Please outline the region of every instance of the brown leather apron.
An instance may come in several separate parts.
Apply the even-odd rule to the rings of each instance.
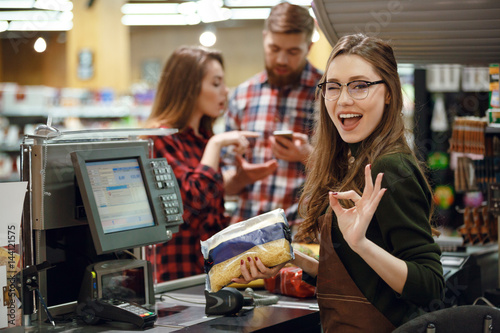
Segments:
[[[371,333],[384,333],[391,332],[396,328],[376,307],[372,305],[362,293],[351,278],[337,254],[333,246],[331,235],[331,217],[332,211],[329,209],[327,214],[321,217],[320,223],[321,229],[321,241],[318,274],[317,279],[317,298],[320,311],[321,322],[324,333],[352,333],[356,332]]]

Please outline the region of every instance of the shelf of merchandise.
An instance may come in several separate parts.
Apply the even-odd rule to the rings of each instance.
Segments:
[[[104,105],[59,106],[17,106],[13,108],[0,109],[0,116],[9,119],[17,118],[17,122],[25,125],[32,123],[36,120],[38,124],[42,123],[40,120],[51,118],[53,124],[61,123],[64,119],[73,118],[86,119],[99,122],[103,122],[107,120],[125,119],[128,117],[134,118],[142,122],[146,120],[149,115],[151,109],[150,105],[133,106],[117,105]],[[7,154],[13,158],[19,155],[21,138],[18,145],[11,143],[10,144],[0,143],[0,154]],[[20,180],[16,170],[12,175],[0,175],[0,182],[16,181]]]
[[[71,117],[80,118],[120,118],[128,116],[132,116],[146,118],[149,114],[151,106],[124,106],[102,105],[93,105],[89,106],[59,106],[41,107],[29,106],[31,107],[21,106],[11,109],[0,111],[0,116],[7,117],[40,117],[65,118]]]
[[[488,134],[500,134],[500,126],[494,126],[490,125],[485,128],[485,133]]]

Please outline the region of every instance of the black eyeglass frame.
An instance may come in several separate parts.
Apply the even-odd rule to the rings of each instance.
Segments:
[[[342,86],[345,86],[350,97],[351,96],[353,99],[358,100],[362,100],[368,97],[369,89],[366,96],[366,97],[360,99],[353,97],[349,91],[348,85],[354,82],[363,82],[367,84],[368,88],[373,85],[381,84],[382,83],[387,83],[383,80],[373,81],[372,82],[364,80],[354,80],[346,83],[332,82],[330,82],[326,81],[318,84],[317,86],[320,90],[322,95],[326,100],[333,101],[337,100],[340,96],[341,94],[341,90],[339,93],[338,97],[336,99],[332,99],[326,98],[325,94],[323,90],[323,86],[328,83],[335,83],[340,85],[340,90],[342,89]]]

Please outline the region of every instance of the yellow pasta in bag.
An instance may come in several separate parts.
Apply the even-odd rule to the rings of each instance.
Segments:
[[[291,246],[291,236],[289,226],[283,209],[277,209],[272,211],[232,225],[226,228],[205,241],[200,242],[205,262],[205,270],[207,274],[206,289],[211,292],[216,292],[230,283],[232,278],[241,276],[240,262],[248,257],[258,257],[266,267],[270,267],[278,265],[294,259],[293,250]]]

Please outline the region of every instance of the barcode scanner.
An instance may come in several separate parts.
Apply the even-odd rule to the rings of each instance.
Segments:
[[[206,315],[227,315],[234,314],[240,311],[244,304],[244,296],[235,288],[230,287],[226,287],[214,293],[205,290],[206,305],[205,310]]]
[[[205,290],[206,305],[205,312],[208,315],[229,315],[238,313],[244,306],[256,306],[276,304],[279,300],[278,296],[266,296],[253,293],[255,292],[250,288],[246,288],[245,293],[249,296],[246,297],[239,291],[235,288],[230,287],[226,287],[214,293],[211,293]]]

